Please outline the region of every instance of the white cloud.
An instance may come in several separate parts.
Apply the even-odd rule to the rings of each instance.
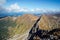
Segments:
[[[20,12],[29,12],[29,9],[27,8],[22,8],[21,7]]]
[[[8,12],[26,12],[30,11],[26,8],[22,8],[16,3],[11,5],[7,8],[6,8]]]
[[[0,5],[2,5],[6,3],[6,0],[0,0]]]
[[[14,3],[16,4],[11,4],[7,9],[8,12],[34,12],[32,13],[37,12],[41,12],[39,13],[46,11],[39,8],[31,9],[31,10],[27,8],[22,8],[17,4],[19,3]]]
[[[12,4],[8,7],[6,9],[7,12],[18,12],[16,13],[20,12],[24,12],[33,13],[41,13],[52,12],[52,11],[55,12],[58,10],[54,9],[45,9],[35,8],[33,9],[23,8],[18,5],[18,3],[14,3],[16,4]]]
[[[32,12],[37,12],[41,10],[42,9],[36,8],[35,9],[31,9]]]
[[[8,12],[14,11],[18,12],[20,9],[20,8],[17,3],[11,5],[7,8]]]
[[[37,13],[35,12],[40,13],[46,12],[46,9],[34,8],[36,9],[31,9],[31,12]]]

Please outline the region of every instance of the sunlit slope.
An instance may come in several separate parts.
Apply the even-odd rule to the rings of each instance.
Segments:
[[[32,26],[37,19],[39,17],[34,16],[35,15],[26,14],[20,17],[18,17],[16,21],[17,25],[16,27],[18,28],[16,28],[17,30],[16,29],[17,33],[21,33],[19,32],[23,33],[32,27]],[[33,20],[33,16],[34,18]],[[19,31],[18,32],[18,30],[19,30]],[[31,18],[31,17],[32,17],[32,18]]]
[[[60,17],[49,15],[42,15],[42,16],[39,22],[38,23],[40,29],[46,30],[50,30],[58,28],[60,28],[60,22],[59,24],[60,20]]]
[[[20,35],[25,33],[26,31],[30,30],[33,25],[37,19],[38,17],[30,14],[26,14],[21,16],[15,17],[8,17],[0,19],[0,36],[1,34],[0,39],[4,39],[5,40],[5,39],[13,37],[15,35],[20,34]]]

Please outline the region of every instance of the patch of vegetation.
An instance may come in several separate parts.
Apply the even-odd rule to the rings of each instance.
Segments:
[[[12,27],[12,28],[16,26],[16,22],[15,24],[12,20],[0,20],[0,40],[8,40],[6,39],[10,37],[10,36],[8,28],[11,27]]]

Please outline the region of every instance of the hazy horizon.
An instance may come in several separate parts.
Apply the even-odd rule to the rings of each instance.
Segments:
[[[49,14],[49,12],[53,14],[53,13],[58,12],[60,12],[60,0],[0,0],[0,18],[1,16],[10,15],[14,15],[27,14],[41,14],[45,13]]]

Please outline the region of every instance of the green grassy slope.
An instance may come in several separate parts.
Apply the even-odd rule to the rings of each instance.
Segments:
[[[0,19],[0,40],[7,40],[5,39],[10,38],[17,34],[24,34],[27,30],[31,29],[32,26],[37,19],[39,17],[37,17],[33,15],[25,14],[25,15],[18,17],[17,16],[15,20],[14,21],[14,17],[8,17]]]

